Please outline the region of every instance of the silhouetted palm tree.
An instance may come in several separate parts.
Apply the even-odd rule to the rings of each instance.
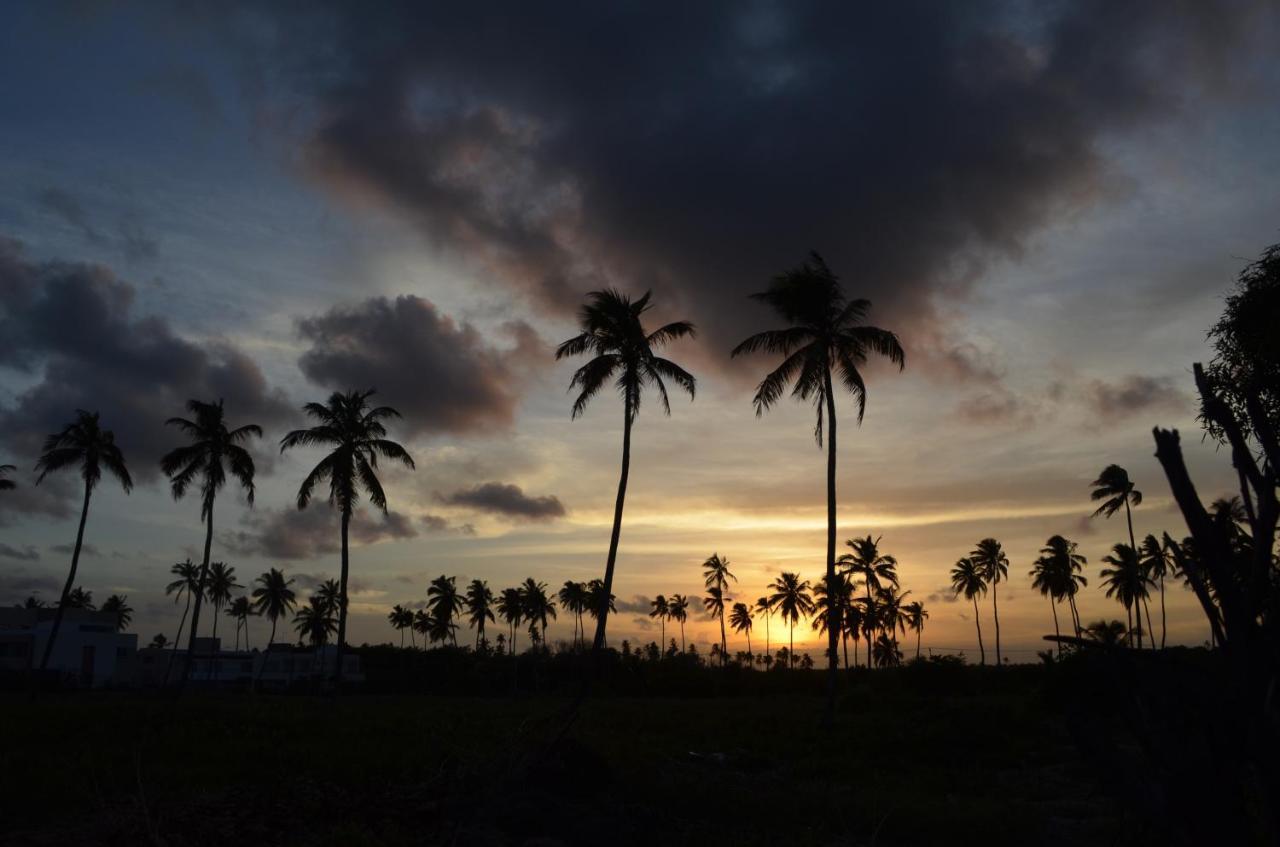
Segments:
[[[1172,570],[1172,557],[1161,541],[1152,534],[1148,534],[1143,540],[1140,550],[1140,561],[1149,579],[1157,585],[1160,593],[1160,612],[1162,624],[1161,631],[1160,648],[1164,650],[1167,633],[1167,620],[1165,600],[1165,578]],[[1151,638],[1154,645],[1154,631]],[[1150,621],[1148,617],[1148,625],[1150,628]]]
[[[1128,545],[1120,543],[1113,545],[1112,554],[1102,557],[1102,561],[1113,567],[1101,569],[1102,585],[1106,587],[1106,597],[1119,600],[1126,610],[1130,643],[1136,633],[1138,649],[1142,648],[1141,601],[1147,594],[1147,577],[1136,550]]]
[[[772,660],[770,649],[770,620],[775,608],[774,602],[768,594],[757,599],[754,608],[756,612],[763,616],[766,623],[766,667]]]
[[[340,595],[341,591],[339,583],[335,580],[330,578],[323,581],[314,593],[325,607],[336,617],[339,611],[340,603]]]
[[[166,595],[175,594],[175,603],[180,601],[185,593],[186,602],[179,626],[173,642],[174,648],[167,663],[164,684],[167,688],[175,655],[181,644],[182,633],[191,605],[192,599],[199,585],[200,577],[200,570],[189,558],[181,563],[175,563],[171,568],[171,574],[179,577],[167,585],[165,589]]]
[[[161,468],[170,481],[172,494],[175,500],[182,499],[192,484],[198,480],[201,498],[200,516],[207,529],[199,579],[196,587],[185,664],[179,687],[184,686],[190,673],[204,593],[208,580],[213,529],[213,512],[216,496],[226,483],[228,470],[245,491],[247,503],[253,506],[255,491],[255,466],[251,456],[242,444],[254,437],[262,437],[261,427],[252,424],[230,429],[226,425],[223,402],[207,403],[192,399],[187,402],[187,409],[195,419],[172,417],[165,424],[177,427],[192,440],[190,444],[172,450],[161,459]]]
[[[511,655],[516,655],[516,628],[524,621],[524,602],[520,588],[507,588],[502,590],[497,602],[498,615],[510,626],[510,636],[509,641]]]
[[[427,606],[430,614],[438,621],[441,627],[452,635],[457,630],[453,622],[454,617],[460,615],[464,607],[464,601],[457,591],[456,577],[441,575],[430,582],[427,593]],[[452,639],[456,647],[456,635]]]
[[[1117,620],[1108,621],[1100,620],[1086,626],[1083,631],[1088,638],[1105,647],[1112,648],[1119,647],[1126,638],[1127,632],[1125,625]]]
[[[478,650],[485,639],[485,621],[495,622],[494,610],[495,598],[486,581],[474,578],[468,586],[465,596],[465,603],[470,625],[477,630],[476,649]]]
[[[115,443],[113,432],[101,429],[98,414],[77,410],[75,420],[59,432],[47,437],[35,469],[39,474],[36,484],[40,484],[48,474],[73,466],[78,466],[84,485],[84,494],[80,519],[70,567],[60,598],[39,668],[41,672],[45,671],[60,629],[63,616],[75,580],[82,548],[84,532],[92,492],[101,479],[104,470],[117,478],[127,495],[132,490],[132,481],[123,455]]]
[[[456,647],[456,632],[459,627],[447,613],[441,608],[429,609],[426,615],[425,630],[430,642],[443,644],[447,641]]]
[[[273,645],[279,619],[292,611],[296,605],[296,596],[291,587],[295,580],[286,578],[282,571],[272,568],[255,579],[255,586],[252,591],[252,604],[256,614],[267,617],[271,623],[270,635],[259,670],[259,678],[265,666]]]
[[[148,646],[153,649],[165,649],[170,642],[163,633],[157,633],[150,642]]]
[[[848,300],[837,277],[815,251],[806,262],[773,278],[767,290],[751,296],[774,310],[786,323],[785,328],[757,333],[734,348],[732,356],[764,351],[782,357],[782,363],[762,380],[753,399],[758,417],[777,402],[789,383],[795,399],[813,402],[817,413],[815,440],[822,446],[825,413],[827,434],[827,530],[826,579],[833,586],[836,570],[836,497],[837,425],[833,371],[837,372],[843,387],[856,400],[859,425],[865,412],[866,389],[861,370],[870,354],[880,355],[903,368],[906,359],[896,334],[864,323],[871,304],[867,299]],[[828,674],[828,721],[833,717],[838,666],[835,646],[842,622],[833,620],[828,625],[829,655]]]
[[[854,664],[856,668],[858,661],[858,653],[863,631],[867,628],[866,611],[862,603],[857,602],[852,599],[852,592],[853,588],[851,578],[847,576],[845,578],[848,583],[850,592],[850,599],[846,606],[844,629],[847,634],[854,642]]]
[[[248,626],[248,619],[253,613],[249,598],[242,595],[232,600],[225,613],[236,622],[235,640],[235,647],[239,651],[240,633],[243,628],[245,636],[245,651],[250,649],[247,626]]]
[[[0,464],[0,491],[7,491],[16,489],[16,483],[10,479],[5,478],[10,474],[16,470],[15,466],[8,464]]]
[[[887,634],[883,633],[875,640],[873,652],[876,666],[881,667],[892,667],[901,663],[901,653],[898,647],[897,641]]]
[[[863,628],[867,638],[867,667],[872,668],[872,652],[874,640],[869,633],[878,626],[878,607],[874,599],[875,594],[888,585],[896,589],[899,585],[897,570],[898,562],[894,556],[881,553],[878,546],[881,538],[868,537],[848,539],[845,544],[854,552],[840,556],[837,564],[854,577],[861,577],[865,590],[863,609]]]
[[[1000,543],[995,538],[983,538],[968,556],[979,569],[991,589],[995,630],[996,657],[997,667],[1002,667],[1002,658],[997,596],[997,584],[1007,577],[1009,561]]]
[[[412,639],[414,615],[413,611],[397,604],[388,615],[388,622],[401,634],[401,647],[403,650],[405,631],[408,630]]]
[[[914,601],[904,607],[906,626],[917,634],[916,659],[920,658],[921,647],[920,642],[925,623],[929,617],[929,613],[920,601]]]
[[[78,609],[92,611],[96,611],[97,608],[93,600],[93,596],[92,591],[85,590],[84,588],[77,586],[67,595],[65,602],[66,608]]]
[[[1090,484],[1093,489],[1090,496],[1093,501],[1103,501],[1093,514],[1095,517],[1101,515],[1109,519],[1123,506],[1125,510],[1130,540],[1130,548],[1137,549],[1133,528],[1131,508],[1140,505],[1142,501],[1142,493],[1136,489],[1126,470],[1114,463],[1105,467],[1097,479]]]
[[[593,358],[574,373],[569,387],[582,389],[573,405],[571,417],[576,419],[598,392],[612,381],[622,395],[624,407],[622,461],[609,548],[603,582],[605,594],[611,594],[629,472],[632,427],[640,409],[642,389],[646,383],[657,389],[664,411],[669,415],[670,409],[665,380],[670,380],[694,397],[696,384],[694,377],[673,362],[657,355],[654,351],[675,340],[696,335],[693,324],[685,321],[669,323],[650,333],[643,327],[642,316],[650,307],[650,292],[635,301],[618,291],[608,289],[589,293],[579,315],[580,333],[564,342],[556,349],[556,360],[590,353]],[[604,644],[607,613],[601,613],[593,642],[593,650],[599,653]]]
[[[603,581],[599,579],[592,579],[585,584],[586,595],[585,604],[589,616],[598,623],[602,612],[606,610],[610,614],[616,613],[615,595],[611,594],[606,595]]]
[[[349,524],[363,487],[373,506],[387,513],[386,496],[377,474],[379,458],[400,462],[410,469],[415,469],[413,459],[401,445],[386,438],[387,433],[383,421],[400,417],[398,410],[385,406],[370,408],[368,401],[374,390],[332,394],[326,403],[308,403],[302,409],[317,423],[310,428],[289,432],[281,442],[281,452],[297,447],[331,448],[329,453],[314,467],[300,485],[297,497],[298,509],[305,509],[311,500],[316,486],[328,481],[329,485],[329,504],[340,511],[341,560],[337,647],[335,653],[335,684],[340,684],[347,623],[349,562]]]
[[[115,630],[120,633],[127,629],[132,620],[133,609],[127,603],[127,596],[112,594],[102,605],[100,611],[113,614],[115,618]]]
[[[794,627],[802,618],[812,615],[816,607],[809,592],[811,586],[808,580],[802,580],[797,573],[782,572],[769,587],[774,591],[770,598],[773,606],[777,609],[783,620],[789,622],[790,630],[790,661],[794,664]]]
[[[972,600],[974,607],[975,623],[980,651],[980,663],[985,666],[985,650],[982,639],[980,621],[980,613],[977,601],[978,596],[986,594],[987,588],[987,582],[984,571],[970,558],[961,558],[953,567],[950,574],[952,589],[956,595],[963,593],[966,598]]]
[[[688,599],[685,595],[673,594],[668,600],[669,617],[679,623],[681,632],[681,654],[686,653],[685,638],[685,630],[684,625],[687,620],[689,603]]]
[[[650,603],[650,610],[648,614],[649,618],[657,618],[660,622],[660,643],[665,644],[665,621],[670,616],[670,612],[667,598],[663,595],[659,594]]]
[[[235,579],[235,568],[228,566],[222,562],[211,562],[205,584],[205,592],[214,608],[212,637],[216,639],[217,635],[218,616],[223,606],[230,602],[233,590],[241,587]]]
[[[309,599],[308,604],[300,608],[294,617],[293,623],[296,632],[314,646],[321,647],[328,643],[329,638],[337,632],[338,625],[334,618],[333,613],[323,599],[313,594]]]
[[[730,616],[730,624],[736,633],[745,634],[748,644],[747,652],[749,657],[753,654],[750,638],[753,624],[751,609],[743,602],[734,603]]]
[[[703,563],[705,586],[708,590],[708,598],[704,600],[704,604],[709,612],[718,617],[721,631],[721,663],[723,667],[727,651],[727,642],[724,618],[725,605],[732,599],[726,596],[729,579],[737,581],[736,576],[729,571],[729,561],[718,556],[718,552],[714,554]]]
[[[585,637],[582,631],[582,616],[587,608],[587,587],[585,583],[567,580],[557,594],[563,609],[574,615],[574,639],[575,647],[580,646]]]
[[[539,642],[545,643],[545,634],[549,619],[555,619],[557,615],[555,603],[550,598],[547,593],[547,588],[545,584],[532,578],[527,578],[519,587],[523,611],[523,619],[529,623],[531,632],[536,632]]]
[[[846,573],[837,573],[835,591],[828,590],[825,576],[814,589],[815,608],[816,612],[813,618],[812,627],[820,633],[824,635],[831,619],[835,618],[841,624],[840,643],[844,649],[846,670],[848,666],[847,635],[846,627],[848,622],[847,609],[852,599],[852,578]],[[832,611],[833,603],[835,607],[834,615]]]
[[[1040,551],[1041,555],[1037,560],[1031,574],[1034,578],[1033,587],[1039,588],[1043,594],[1047,591],[1053,601],[1067,600],[1070,608],[1074,630],[1077,637],[1081,636],[1081,623],[1074,599],[1079,590],[1087,585],[1087,579],[1082,575],[1083,566],[1088,563],[1086,557],[1077,552],[1077,544],[1058,534],[1047,539],[1046,544]],[[1057,633],[1056,605],[1054,609],[1055,629]]]

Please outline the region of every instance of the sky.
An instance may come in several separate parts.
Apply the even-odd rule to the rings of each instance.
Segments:
[[[280,437],[305,422],[299,407],[334,391],[371,388],[404,414],[391,431],[415,456],[417,472],[387,468],[388,515],[364,507],[353,522],[351,642],[394,640],[385,618],[391,604],[422,604],[429,580],[443,573],[504,588],[532,575],[550,586],[602,576],[620,460],[622,403],[607,393],[570,420],[572,363],[553,360],[585,292],[608,286],[654,296],[650,321],[693,320],[699,335],[667,351],[698,378],[697,399],[674,398],[670,418],[649,402],[637,420],[610,641],[655,639],[646,601],[657,593],[702,596],[701,562],[715,552],[731,560],[733,598],[753,601],[783,568],[817,580],[825,557],[825,455],[812,440],[813,409],[788,401],[757,419],[750,398],[770,359],[727,355],[739,340],[777,321],[747,296],[816,249],[907,350],[906,370],[870,363],[866,420],[857,428],[853,401],[840,403],[839,539],[876,535],[929,613],[924,649],[975,656],[973,607],[951,596],[947,571],[983,537],[999,538],[1012,562],[999,596],[1003,644],[1012,660],[1032,660],[1053,619],[1026,574],[1048,535],[1068,535],[1089,559],[1085,620],[1124,615],[1097,587],[1099,559],[1127,535],[1121,520],[1090,519],[1089,482],[1110,462],[1124,465],[1147,498],[1133,516],[1137,533],[1186,534],[1153,455],[1152,426],[1179,427],[1198,486],[1210,497],[1232,493],[1229,459],[1199,437],[1189,368],[1213,355],[1204,338],[1239,270],[1280,237],[1279,7],[1273,2],[498,4],[4,4],[0,17],[0,463],[17,464],[19,489],[0,497],[0,603],[56,598],[69,563],[80,495],[73,475],[33,483],[40,442],[81,408],[97,410],[123,447],[138,485],[129,496],[107,481],[94,494],[79,582],[96,596],[127,594],[141,638],[174,631],[181,610],[163,592],[172,563],[199,555],[204,533],[196,500],[172,501],[157,460],[181,440],[163,423],[192,398],[225,400],[230,422],[262,424],[256,505],[230,489],[218,500],[213,551],[246,584],[269,567],[283,567],[303,596],[338,571],[337,520],[322,499],[300,513],[294,493],[317,454],[277,452]],[[1169,640],[1199,644],[1208,634],[1189,591],[1169,589]],[[686,632],[705,651],[718,627],[696,613]],[[807,622],[795,631],[797,645],[819,651]],[[568,639],[572,625],[563,613],[548,634]]]

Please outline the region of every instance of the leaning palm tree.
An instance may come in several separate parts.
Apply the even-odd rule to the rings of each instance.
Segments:
[[[882,356],[903,368],[906,357],[895,333],[863,323],[872,304],[864,299],[847,299],[838,278],[815,251],[806,262],[773,278],[768,289],[752,297],[772,308],[786,322],[785,328],[762,332],[747,338],[732,351],[731,356],[761,352],[782,356],[782,362],[762,380],[753,399],[757,416],[776,404],[789,384],[793,384],[792,397],[815,404],[817,416],[814,437],[822,447],[824,424],[827,432],[827,528],[826,583],[834,586],[836,571],[836,485],[837,439],[836,394],[833,371],[857,405],[859,425],[865,412],[866,388],[861,371],[870,354]],[[832,619],[827,627],[829,644],[827,720],[833,717],[838,667],[836,648],[842,622]]]
[[[1111,567],[1101,569],[1100,574],[1107,598],[1117,599],[1126,609],[1129,638],[1131,645],[1136,634],[1137,648],[1142,649],[1141,602],[1147,595],[1148,578],[1137,551],[1128,545],[1119,543],[1112,546],[1112,553],[1101,559]]]
[[[473,579],[466,591],[464,600],[470,625],[477,630],[476,650],[485,642],[485,621],[495,622],[493,607],[495,603],[495,598],[492,591],[484,580],[478,579]]]
[[[529,623],[531,634],[537,633],[539,642],[545,644],[545,635],[549,620],[557,617],[555,602],[547,595],[547,588],[545,584],[532,578],[527,578],[519,587],[523,608],[523,619]],[[607,608],[607,603],[604,609],[599,610],[602,618]]]
[[[799,574],[790,572],[782,572],[769,587],[774,591],[770,598],[772,603],[778,610],[783,620],[790,623],[790,635],[789,660],[792,665],[795,661],[794,642],[794,628],[801,618],[810,616],[816,608],[809,591],[811,587],[809,580],[801,580]]]
[[[341,562],[337,641],[335,656],[334,683],[340,685],[347,623],[349,562],[349,524],[362,487],[374,506],[387,513],[386,496],[377,475],[379,458],[400,462],[410,469],[415,467],[413,460],[401,445],[386,438],[385,420],[400,417],[399,411],[387,406],[370,408],[368,401],[374,392],[370,390],[332,394],[326,403],[308,403],[303,408],[307,415],[316,421],[314,426],[288,433],[281,442],[281,453],[296,447],[332,448],[309,473],[298,488],[297,505],[300,510],[307,507],[318,484],[329,482],[329,504],[340,511]]]
[[[499,617],[510,627],[509,648],[511,655],[515,656],[516,646],[516,630],[524,620],[524,605],[523,596],[519,588],[507,588],[502,590],[497,600],[497,610]]]
[[[982,573],[984,580],[991,586],[995,632],[996,659],[997,667],[1002,667],[1000,628],[998,613],[997,588],[998,583],[1007,578],[1009,561],[999,541],[993,538],[983,538],[969,556]]]
[[[659,594],[650,602],[650,610],[648,614],[649,618],[657,618],[660,623],[660,643],[665,646],[665,622],[670,616],[670,611],[667,598],[663,595]]]
[[[603,581],[605,595],[611,594],[630,465],[632,427],[640,409],[642,389],[646,384],[656,387],[664,412],[671,413],[665,380],[670,380],[694,397],[696,383],[694,377],[672,361],[658,356],[655,351],[672,341],[695,334],[694,324],[684,321],[669,323],[652,332],[645,331],[641,316],[650,308],[650,292],[634,301],[616,290],[607,289],[589,293],[579,315],[580,333],[562,343],[556,350],[556,359],[588,354],[593,357],[574,373],[569,390],[580,389],[570,416],[575,419],[584,411],[590,400],[612,381],[622,395],[624,410],[622,460],[609,548]],[[607,612],[601,612],[593,641],[593,650],[598,656],[604,645]]]
[[[582,624],[582,615],[587,609],[587,588],[586,583],[567,580],[559,591],[557,595],[564,610],[574,615],[574,647],[580,647],[584,636]]]
[[[245,651],[249,650],[248,619],[253,613],[249,598],[243,595],[234,599],[227,608],[226,615],[236,621],[235,642],[236,650],[239,651],[240,633],[243,628],[245,640]]]
[[[296,596],[291,587],[295,580],[285,577],[282,571],[272,568],[255,579],[255,586],[251,593],[254,612],[261,616],[265,615],[272,623],[268,642],[258,673],[260,677],[273,646],[278,622],[280,618],[290,613],[296,607]]]
[[[127,596],[113,594],[102,604],[100,611],[112,614],[115,619],[115,628],[117,632],[122,632],[127,629],[132,620],[133,609],[127,603]]]
[[[763,616],[766,624],[766,651],[765,653],[766,665],[771,661],[770,646],[770,620],[775,608],[775,604],[771,597],[767,594],[758,598],[754,605],[755,612]]]
[[[1160,648],[1164,650],[1167,633],[1167,619],[1165,601],[1165,577],[1173,570],[1173,563],[1170,551],[1151,533],[1144,538],[1140,548],[1140,560],[1150,580],[1158,586],[1160,597],[1160,614],[1162,623],[1161,630]],[[1154,646],[1154,631],[1151,639]],[[1149,614],[1147,623],[1150,629]]]
[[[668,600],[669,615],[671,619],[679,623],[681,634],[681,654],[686,653],[685,634],[685,623],[688,617],[688,611],[689,601],[687,596],[679,594],[673,594]]]
[[[747,654],[750,658],[753,653],[751,643],[751,634],[753,623],[751,608],[742,602],[738,602],[733,605],[729,620],[734,631],[740,634],[745,634],[747,641]]]
[[[192,624],[189,632],[186,659],[179,687],[184,686],[190,674],[204,593],[208,579],[213,531],[213,513],[216,496],[226,483],[228,470],[245,491],[248,504],[253,506],[255,490],[255,467],[250,452],[242,445],[251,438],[263,436],[261,427],[251,424],[229,430],[225,420],[223,402],[207,403],[192,399],[186,405],[193,418],[172,417],[165,423],[179,429],[190,438],[190,444],[172,450],[161,459],[161,468],[170,481],[172,497],[176,500],[182,499],[195,481],[199,483],[201,499],[200,517],[207,527],[203,556],[192,612]]]
[[[194,595],[199,585],[200,569],[188,558],[183,562],[171,565],[171,574],[179,578],[166,585],[165,594],[175,594],[175,603],[180,602],[185,593],[186,601],[177,632],[173,641],[174,648],[169,657],[163,685],[167,688],[175,654],[180,646],[182,633]]]
[[[920,659],[922,633],[926,622],[929,617],[929,613],[924,607],[922,602],[917,600],[904,607],[906,626],[917,634],[916,659]]]
[[[397,604],[388,615],[388,622],[400,633],[401,641],[401,648],[404,649],[404,644],[405,630],[408,630],[412,637],[414,615],[412,610]]]
[[[62,430],[47,437],[35,469],[39,474],[36,484],[40,484],[48,474],[77,465],[84,484],[84,493],[81,514],[69,572],[63,588],[39,668],[42,673],[46,670],[58,635],[69,595],[74,585],[83,543],[84,532],[92,492],[100,481],[104,470],[116,477],[127,495],[132,490],[132,482],[123,454],[115,443],[112,431],[101,430],[98,413],[76,410],[76,419]]]
[[[460,615],[464,608],[464,600],[457,590],[455,578],[443,574],[429,583],[427,606],[430,614],[437,620],[443,622],[441,631],[451,634],[454,646],[456,646],[456,627],[453,623],[454,617]]]
[[[725,604],[732,599],[726,596],[729,579],[737,581],[736,576],[729,571],[729,560],[719,557],[718,553],[714,553],[703,564],[704,584],[708,591],[708,597],[703,601],[708,611],[719,618],[721,634],[721,663],[723,667],[727,650],[727,643],[724,618]]]
[[[0,464],[0,491],[14,490],[16,487],[16,483],[10,479],[6,479],[7,475],[15,471],[16,467],[9,464]]]
[[[951,586],[956,595],[963,593],[966,598],[972,600],[974,607],[974,619],[977,632],[981,664],[985,666],[985,650],[982,638],[980,622],[980,612],[977,601],[978,596],[986,594],[987,582],[983,569],[971,558],[960,558],[950,572]]]

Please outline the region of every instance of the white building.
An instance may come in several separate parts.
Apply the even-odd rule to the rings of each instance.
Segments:
[[[336,648],[331,644],[321,648],[303,647],[282,643],[272,645],[270,652],[221,650],[221,639],[198,637],[195,641],[191,672],[187,684],[192,687],[248,687],[256,681],[261,688],[280,690],[318,680],[332,675]],[[162,685],[167,672],[171,683],[180,677],[186,660],[186,647],[181,645],[177,651],[148,647],[138,651],[134,683],[145,688]],[[343,657],[344,684],[363,682],[360,657],[348,650]],[[172,660],[172,671],[167,669]]]
[[[98,687],[128,684],[133,678],[133,662],[137,649],[137,635],[115,632],[115,614],[81,609],[66,609],[49,662],[48,669],[59,674],[64,682],[84,687]],[[39,665],[52,630],[56,609],[0,608],[0,670],[24,672]]]

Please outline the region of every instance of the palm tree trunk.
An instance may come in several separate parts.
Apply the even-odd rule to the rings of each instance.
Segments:
[[[680,621],[681,635],[681,651],[682,655],[686,652],[685,637],[685,633],[684,622],[683,620]]]
[[[665,633],[665,615],[660,617],[660,640],[661,638],[659,658],[665,655],[666,648]]]
[[[751,664],[750,667],[753,668],[754,666],[754,656],[752,648],[749,628],[746,633],[748,644],[748,655],[750,658],[749,660]]]
[[[75,577],[82,548],[83,538],[92,489],[88,482],[86,482],[81,514],[70,569],[55,614],[48,641],[46,643],[39,669],[42,673],[46,670],[59,632],[69,595],[74,586]]]
[[[842,625],[841,640],[841,644],[843,652],[844,662],[844,668],[847,672],[849,668],[848,637]]]
[[[604,585],[602,594],[604,601],[599,611],[596,630],[593,641],[593,654],[597,665],[604,645],[608,613],[608,600],[612,595],[612,584],[620,535],[629,472],[631,445],[632,413],[631,396],[627,394],[624,404],[624,420],[622,462],[616,498],[614,517],[604,578]]]
[[[1160,582],[1159,586],[1160,590],[1161,608],[1162,627],[1160,648],[1165,650],[1167,633],[1167,621],[1165,603],[1164,573],[1162,572],[1160,576]]]
[[[975,614],[975,623],[977,631],[978,640],[980,651],[980,664],[985,666],[985,650],[982,638],[980,623],[980,613],[975,593],[973,599]]]
[[[916,659],[918,660],[920,657],[920,651],[922,631],[922,627],[917,630],[917,642]]]
[[[788,662],[789,669],[794,667],[795,663],[794,646],[794,619],[790,625],[790,634]]]
[[[183,614],[173,642],[166,668],[165,676],[162,684],[162,688],[167,688],[169,681],[174,658],[179,648],[182,633],[191,604],[191,591],[187,589],[187,601],[185,605]]]
[[[997,583],[993,581],[992,586],[993,609],[995,630],[996,659],[998,668],[1002,667],[1002,661],[1000,631],[998,615],[997,588]]]
[[[343,510],[341,528],[341,565],[339,599],[339,621],[335,656],[334,681],[335,691],[340,688],[342,680],[342,664],[347,620],[348,602],[347,592],[349,568],[349,547],[348,540],[350,516],[349,510]]]
[[[1078,610],[1074,597],[1074,593],[1068,594],[1069,607],[1072,615],[1072,619],[1076,637],[1081,638],[1081,628]]]
[[[219,603],[213,602],[213,624],[211,636],[214,643],[217,644],[217,630],[220,608]],[[220,645],[216,645],[214,654],[210,670],[207,676],[216,680],[219,668],[218,653],[220,653]]]
[[[1053,613],[1053,617],[1055,629],[1055,635],[1058,640],[1055,642],[1057,645],[1057,652],[1060,659],[1062,655],[1062,648],[1058,617],[1056,613],[1056,601],[1050,594],[1051,609]]]
[[[1147,622],[1147,630],[1150,647],[1153,651],[1157,649],[1156,642],[1154,636],[1154,631],[1149,610],[1149,604],[1146,597],[1142,597],[1142,604]]]
[[[1130,605],[1126,603],[1126,620],[1128,628],[1128,642],[1131,649],[1134,645],[1134,638],[1135,634],[1133,628],[1133,619]]]
[[[726,635],[724,623],[723,605],[720,611],[720,625],[722,638],[721,645],[721,666],[724,667],[726,659],[727,647]]]
[[[201,568],[195,594],[195,601],[192,612],[192,625],[189,631],[187,653],[182,675],[179,679],[177,693],[181,693],[184,689],[190,675],[194,654],[194,643],[197,637],[199,617],[203,599],[203,593],[206,582],[211,550],[213,530],[213,501],[209,500],[204,516],[206,521],[206,537]]]
[[[255,689],[256,689],[269,657],[274,641],[274,636],[276,633],[276,629],[278,618],[273,617],[271,630],[268,642],[263,655],[254,684]]]
[[[824,369],[824,387],[826,394],[827,416],[827,540],[826,563],[826,587],[833,597],[836,589],[836,573],[835,566],[837,521],[836,482],[837,448],[837,422],[830,367]],[[829,726],[834,719],[836,691],[838,678],[837,627],[837,604],[830,602],[828,612],[828,665],[826,722]]]
[[[770,650],[770,614],[766,612],[766,659],[771,661]]]

